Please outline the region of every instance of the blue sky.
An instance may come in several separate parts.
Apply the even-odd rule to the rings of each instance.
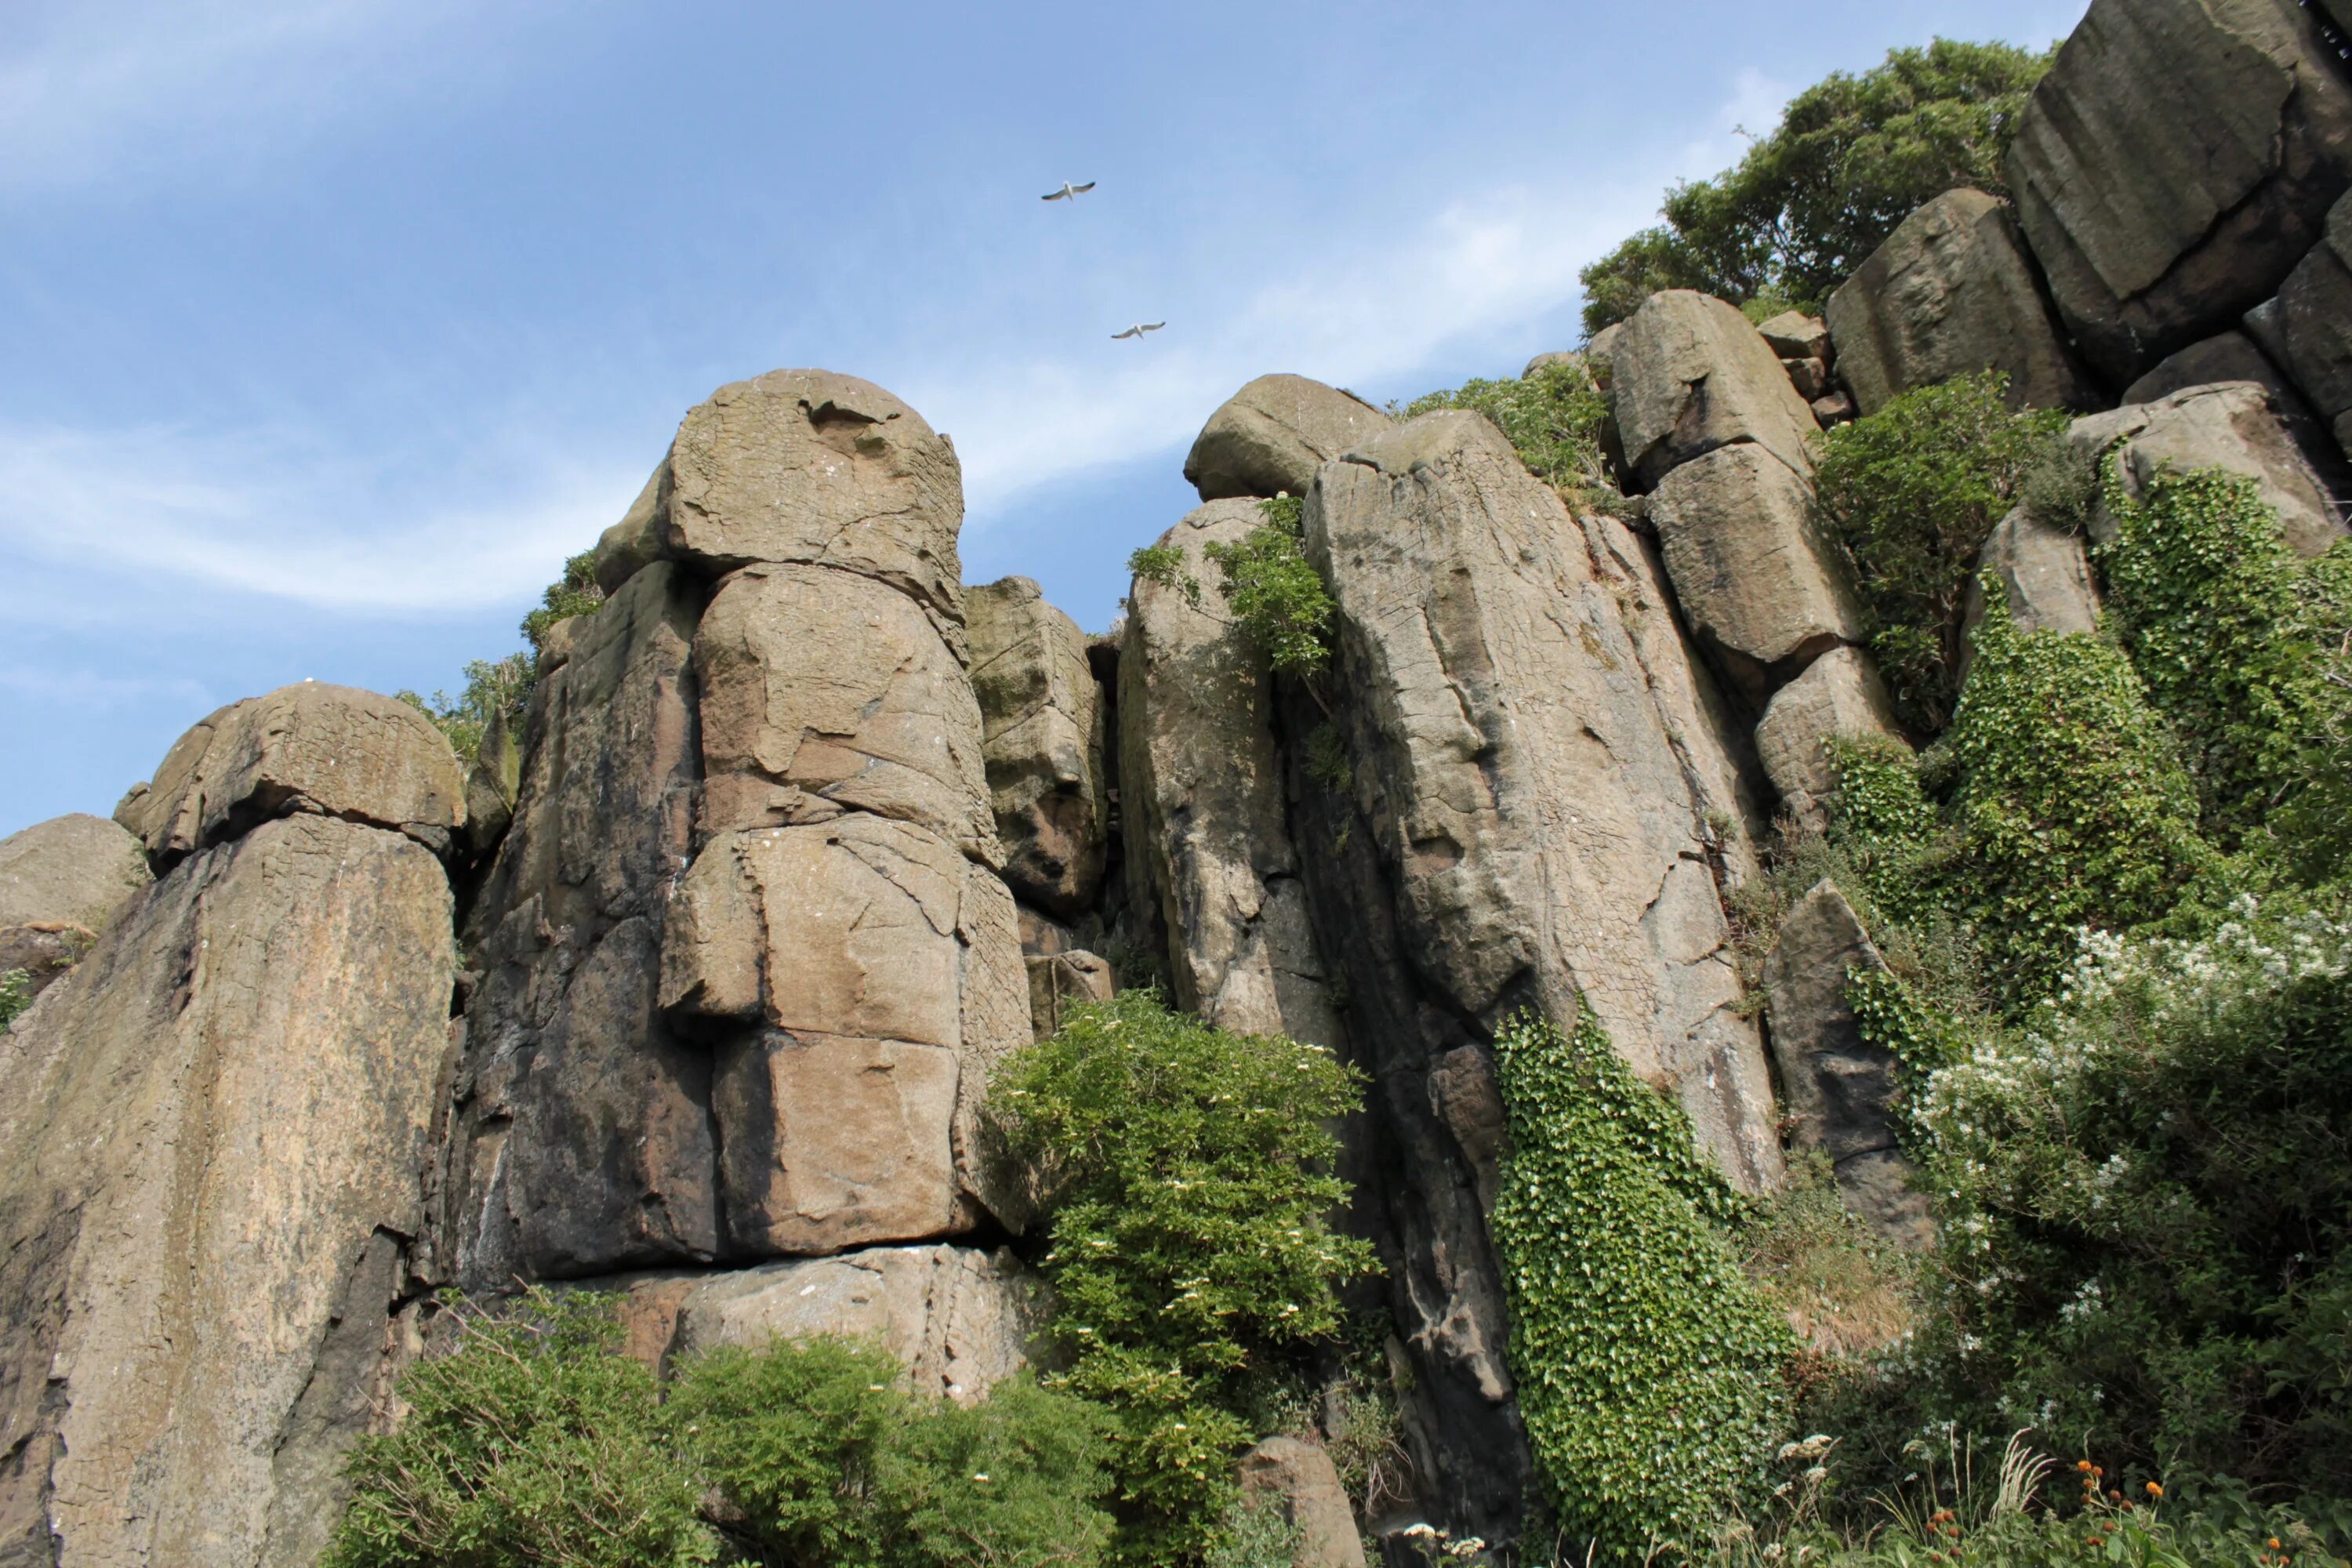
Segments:
[[[454,686],[466,658],[506,652],[539,588],[626,508],[686,408],[720,384],[782,365],[826,365],[887,384],[954,437],[967,474],[966,579],[1025,573],[1090,630],[1115,616],[1128,555],[1187,510],[1181,458],[1206,414],[1252,374],[1295,370],[1384,401],[1517,366],[1576,338],[1577,268],[1653,216],[1664,184],[1726,166],[1796,89],[1936,35],[2043,44],[2072,26],[2084,0],[1680,0],[1654,4],[856,5],[385,0],[6,0],[0,7],[0,835],[64,810],[108,811],[189,723],[223,702],[309,677],[385,689]],[[1101,182],[1076,205],[1036,200],[1065,178]],[[1138,318],[1171,323],[1139,345],[1108,336]]]

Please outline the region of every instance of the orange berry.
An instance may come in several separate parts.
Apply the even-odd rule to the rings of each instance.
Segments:
[[[2078,1471],[2088,1472],[2093,1468],[2092,1463],[2086,1458],[2077,1460],[2075,1468]]]
[[[2160,1499],[2163,1495],[2163,1488],[2158,1483],[2152,1480],[2145,1483],[2146,1489],[2152,1498]]]

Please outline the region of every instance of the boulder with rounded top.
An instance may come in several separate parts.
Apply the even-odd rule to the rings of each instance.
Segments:
[[[143,845],[119,824],[87,814],[72,814],[38,823],[0,840],[0,976],[22,971],[35,994],[65,971],[103,932],[128,901],[153,880]]]
[[[1654,487],[1673,468],[1724,446],[1752,442],[1803,478],[1811,474],[1806,441],[1819,427],[1772,349],[1733,305],[1695,290],[1676,289],[1653,294],[1620,328],[1608,344],[1609,390],[1626,460],[1643,487]]]
[[[1959,670],[1963,679],[1973,657],[1973,633],[1988,610],[1983,581],[1989,574],[2003,592],[2011,621],[2022,631],[2049,630],[2063,634],[2096,631],[2102,603],[2082,537],[2042,521],[2022,505],[2012,509],[1994,529],[1982,548],[1965,600]]]
[[[2315,556],[2347,535],[2347,527],[2324,487],[2276,414],[2267,390],[2257,383],[2239,382],[2188,388],[2147,404],[2132,405],[2077,420],[2069,427],[2068,442],[2084,457],[2109,452],[2126,495],[2137,500],[2160,471],[2218,468],[2252,479],[2264,502],[2275,509],[2285,541],[2302,556]],[[2111,538],[2115,524],[2103,501],[2094,507],[2090,526],[2095,538]]]
[[[1186,458],[1183,473],[1205,502],[1233,497],[1303,496],[1318,466],[1391,422],[1385,414],[1353,395],[1297,374],[1263,375],[1246,384],[1211,415]]]
[[[1773,697],[1756,730],[1756,748],[1763,768],[1780,795],[1784,811],[1810,832],[1820,833],[1827,825],[1829,798],[1838,781],[1831,743],[1837,739],[1899,737],[1900,731],[1890,700],[1869,654],[1863,649],[1843,645],[1826,653]]]

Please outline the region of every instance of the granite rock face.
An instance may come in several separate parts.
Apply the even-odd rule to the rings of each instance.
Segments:
[[[2346,522],[2273,407],[2268,392],[2256,383],[2231,383],[2189,388],[2157,400],[2078,419],[2069,429],[2068,441],[2085,455],[2115,448],[2114,460],[2127,495],[2137,500],[2161,470],[2219,468],[2253,479],[2263,500],[2276,510],[2286,542],[2305,557],[2317,555],[2347,534]],[[2115,525],[2102,504],[2095,508],[2090,524],[2095,537],[2105,539]]]
[[[0,1559],[15,1562],[298,1568],[316,1561],[344,1497],[340,1463],[382,1398],[387,1323],[406,1282],[406,1243],[423,1229],[423,1173],[446,1060],[455,963],[449,885],[435,856],[401,833],[303,811],[188,853],[163,881],[135,900],[82,962],[0,1040],[0,1424],[12,1458],[0,1471]]]
[[[1655,293],[1614,331],[1606,354],[1616,426],[1628,464],[1643,487],[1654,486],[1672,468],[1727,445],[1753,442],[1803,479],[1811,479],[1811,458],[1805,444],[1819,426],[1773,351],[1734,306],[1688,289]]]
[[[1973,655],[1973,631],[1982,622],[1988,605],[1981,580],[1989,572],[2004,591],[2011,621],[2022,631],[2050,630],[2062,633],[2095,632],[2102,605],[2083,538],[2042,521],[2021,505],[2004,516],[1983,545],[1964,605],[1960,673],[1963,679]]]
[[[1793,1143],[1823,1149],[1833,1163],[1849,1206],[1899,1244],[1915,1249],[1927,1246],[1934,1235],[1924,1194],[1909,1191],[1900,1178],[1897,1063],[1890,1053],[1864,1040],[1845,993],[1850,973],[1883,969],[1884,962],[1835,884],[1823,880],[1789,910],[1764,970],[1773,1052],[1778,1061]]]
[[[2006,175],[2024,235],[2045,272],[2059,312],[2084,354],[2111,385],[2123,386],[2167,354],[2233,324],[2242,313],[2268,298],[2319,237],[2330,205],[2352,184],[2352,87],[2326,58],[2312,16],[2291,0],[2095,0],[2031,98],[2009,155]]]
[[[143,845],[117,823],[85,814],[72,814],[38,823],[0,840],[0,975],[24,971],[35,994],[62,973],[105,930],[128,900],[153,881]]]
[[[1827,826],[1829,800],[1837,784],[1836,768],[1830,744],[1834,739],[1900,738],[1901,731],[1887,693],[1867,652],[1853,647],[1839,647],[1814,661],[1802,674],[1774,695],[1757,728],[1756,746],[1763,769],[1780,795],[1784,812],[1816,834]]]
[[[1350,395],[1296,374],[1270,374],[1251,381],[1212,415],[1184,461],[1184,477],[1206,501],[1240,497],[1303,496],[1318,466],[1391,422],[1385,414]]]
[[[1013,577],[965,591],[971,656],[971,683],[981,713],[988,795],[1005,861],[1005,879],[1018,898],[1058,915],[1076,916],[1095,903],[1108,858],[1109,807],[1105,752],[1106,721],[1102,692],[1088,661],[1086,637],[1069,617],[1045,601],[1037,584],[1028,578]]]
[[[225,707],[194,727],[171,749],[151,782],[134,787],[115,810],[115,820],[142,841],[160,870],[194,851],[237,836],[260,821],[291,813],[309,813],[392,827],[446,855],[465,822],[465,781],[447,742],[421,711],[394,699],[341,686],[307,681]]]
[[[2274,333],[2285,368],[2332,434],[2339,452],[2352,456],[2352,195],[2346,195],[2329,212],[2324,239],[2299,262],[2281,288],[2274,308]]]
[[[1903,392],[1979,371],[2002,372],[2011,406],[2088,408],[2099,405],[2052,315],[2007,204],[1982,192],[1960,188],[1937,197],[1915,210],[1828,300],[1825,314],[1838,348],[1838,368],[1862,415],[1870,416]]]

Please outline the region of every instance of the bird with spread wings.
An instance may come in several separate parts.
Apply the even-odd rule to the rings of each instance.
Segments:
[[[1045,195],[1040,199],[1046,201],[1074,200],[1078,195],[1095,189],[1097,182],[1093,181],[1076,184],[1065,181],[1058,190]]]
[[[1126,330],[1112,335],[1113,341],[1130,339],[1139,339],[1146,333],[1162,329],[1167,324],[1163,321],[1152,323],[1135,323]]]

